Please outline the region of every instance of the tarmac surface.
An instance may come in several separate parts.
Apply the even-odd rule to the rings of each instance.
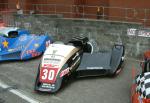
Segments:
[[[36,103],[84,103],[130,103],[130,89],[132,82],[132,69],[133,67],[137,69],[139,71],[140,65],[139,67],[139,62],[133,59],[126,59],[124,64],[124,68],[118,76],[112,78],[108,77],[98,77],[88,78],[76,80],[71,81],[64,86],[60,91],[55,94],[43,93],[39,93],[34,91],[34,84],[37,73],[38,67],[40,60],[41,57],[35,59],[27,61],[19,62],[21,61],[9,62],[4,62],[0,64],[0,103],[27,103],[31,102]],[[15,95],[19,92],[23,94],[21,94]]]

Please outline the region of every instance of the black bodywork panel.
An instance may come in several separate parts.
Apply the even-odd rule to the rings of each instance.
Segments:
[[[77,70],[76,69],[77,75],[77,77],[95,76],[106,75],[111,75],[115,74],[115,72],[119,69],[122,62],[123,62],[122,58],[124,55],[124,46],[120,45],[115,45],[112,50],[113,51],[107,52],[102,52],[90,54],[91,53],[84,53],[82,59],[81,63]]]

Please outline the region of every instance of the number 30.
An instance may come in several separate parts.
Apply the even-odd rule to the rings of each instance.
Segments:
[[[49,70],[49,71],[46,69],[44,69],[43,72],[44,73],[42,77],[43,81],[44,80],[48,78],[48,80],[53,80],[54,78],[54,70]]]

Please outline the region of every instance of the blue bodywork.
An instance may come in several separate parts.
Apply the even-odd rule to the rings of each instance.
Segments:
[[[13,60],[24,60],[32,58],[40,55],[45,51],[46,47],[47,46],[52,43],[52,39],[48,36],[44,35],[40,35],[30,34],[29,31],[22,29],[13,29],[8,27],[3,29],[5,29],[5,33],[2,28],[1,30],[0,28],[0,61]]]

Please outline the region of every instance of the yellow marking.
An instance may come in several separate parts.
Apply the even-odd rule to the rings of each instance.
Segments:
[[[2,42],[3,46],[6,48],[8,48],[8,44],[10,44],[5,40],[6,41]]]
[[[35,47],[39,47],[39,44],[35,43],[34,45]]]

